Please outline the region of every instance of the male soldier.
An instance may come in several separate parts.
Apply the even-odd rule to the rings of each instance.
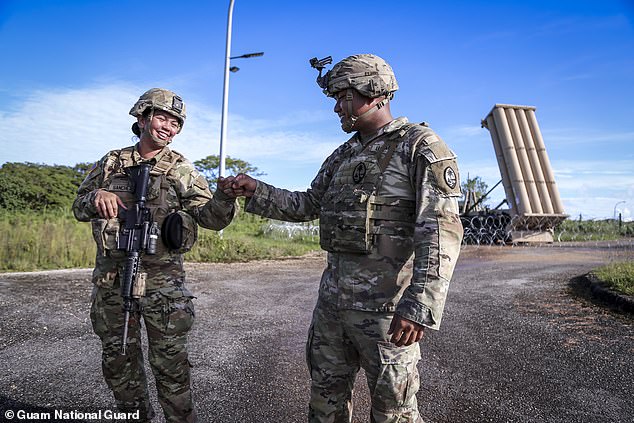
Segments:
[[[186,117],[185,106],[180,97],[168,90],[155,88],[144,93],[129,112],[137,119],[131,129],[140,139],[136,145],[109,152],[95,165],[81,185],[73,205],[74,216],[81,221],[91,221],[93,234],[97,244],[96,265],[91,279],[95,286],[92,297],[91,318],[94,331],[102,340],[102,362],[103,374],[120,410],[130,412],[139,411],[141,421],[150,421],[155,414],[150,404],[141,348],[140,319],[144,319],[149,345],[149,361],[155,377],[159,400],[167,422],[197,422],[192,398],[189,361],[187,351],[187,334],[194,321],[193,296],[184,284],[183,253],[191,248],[197,237],[197,224],[210,229],[220,230],[230,223],[236,211],[235,200],[221,193],[212,197],[207,182],[181,154],[166,147],[181,130]],[[123,210],[134,206],[133,187],[125,169],[142,163],[152,164],[148,186],[146,204],[162,232],[155,255],[142,255],[139,276],[146,281],[146,291],[130,318],[127,352],[122,356],[122,336],[124,324],[123,302],[120,287],[127,253],[117,248],[117,237],[123,224],[118,217]]]
[[[412,124],[404,117],[393,119],[389,103],[398,87],[392,68],[376,55],[362,54],[345,58],[317,80],[324,93],[336,100],[334,110],[340,118],[343,131],[355,134],[327,158],[306,192],[292,192],[274,187],[243,174],[220,181],[219,188],[229,195],[246,195],[246,211],[279,220],[296,221],[320,219],[320,245],[328,252],[327,266],[322,276],[307,343],[307,361],[312,381],[309,412],[309,422],[351,422],[353,382],[360,367],[365,370],[372,402],[371,422],[423,422],[417,407],[419,344],[425,327],[438,330],[440,324],[449,283],[458,257],[463,233],[458,214],[457,198],[461,195],[456,156],[426,124]],[[408,263],[413,255],[413,275]]]

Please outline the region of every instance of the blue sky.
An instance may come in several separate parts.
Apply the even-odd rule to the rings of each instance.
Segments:
[[[566,212],[574,217],[605,218],[621,212],[625,219],[634,219],[634,1],[571,1],[357,1],[323,2],[234,0],[232,55],[263,51],[264,57],[231,60],[241,71],[231,74],[230,83],[227,155],[248,161],[266,173],[261,179],[288,189],[306,189],[325,157],[347,138],[332,111],[334,102],[322,95],[315,82],[316,72],[307,64],[310,57],[331,55],[335,61],[356,53],[375,53],[386,59],[394,68],[400,87],[391,106],[394,115],[429,123],[458,155],[462,176],[480,176],[492,187],[501,177],[488,131],[479,124],[496,103],[534,106]],[[193,161],[218,152],[228,1],[0,0],[0,162],[31,162],[69,165],[96,160],[109,150],[132,144],[130,107],[144,90],[157,86],[172,89],[182,96],[188,107],[188,122],[172,146]],[[505,195],[501,186],[492,193],[492,205]]]

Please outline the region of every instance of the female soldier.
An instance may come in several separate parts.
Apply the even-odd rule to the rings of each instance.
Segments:
[[[155,414],[150,404],[141,348],[140,319],[144,319],[149,345],[149,361],[155,377],[159,400],[167,422],[197,422],[192,398],[190,372],[187,350],[187,336],[194,319],[193,296],[185,286],[185,273],[183,269],[183,253],[191,248],[197,237],[197,224],[209,229],[220,230],[229,224],[236,212],[235,200],[219,192],[213,198],[207,182],[184,156],[166,147],[181,130],[186,119],[185,105],[180,97],[168,90],[155,88],[144,93],[129,112],[137,119],[131,129],[140,139],[136,145],[108,152],[91,170],[81,185],[73,205],[74,216],[81,221],[90,221],[97,246],[96,264],[92,279],[94,285],[91,318],[94,331],[102,341],[102,362],[103,374],[120,410],[133,413],[134,421],[150,421]],[[128,336],[123,339],[124,317],[121,287],[126,261],[126,251],[121,242],[125,211],[135,207],[134,182],[126,169],[144,163],[151,165],[145,205],[149,209],[152,222],[160,230],[155,254],[141,254],[136,284],[141,286],[145,280],[145,293],[138,294],[130,315]]]

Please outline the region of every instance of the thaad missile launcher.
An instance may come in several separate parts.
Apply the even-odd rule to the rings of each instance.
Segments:
[[[490,132],[501,176],[501,180],[505,193],[505,200],[493,210],[478,209],[479,201],[467,193],[461,216],[465,230],[465,243],[504,243],[553,242],[553,228],[567,218],[555,181],[554,176],[535,114],[535,107],[500,104],[496,104],[480,124]],[[508,204],[508,209],[499,209],[504,203]]]

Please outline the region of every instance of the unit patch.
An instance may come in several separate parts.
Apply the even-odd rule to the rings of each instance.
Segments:
[[[449,188],[453,189],[456,187],[457,181],[457,176],[453,168],[451,167],[446,167],[444,171],[444,178],[445,182]]]
[[[353,174],[353,179],[354,183],[358,184],[359,183],[363,180],[365,176],[367,171],[366,166],[364,162],[360,162],[354,169]]]

